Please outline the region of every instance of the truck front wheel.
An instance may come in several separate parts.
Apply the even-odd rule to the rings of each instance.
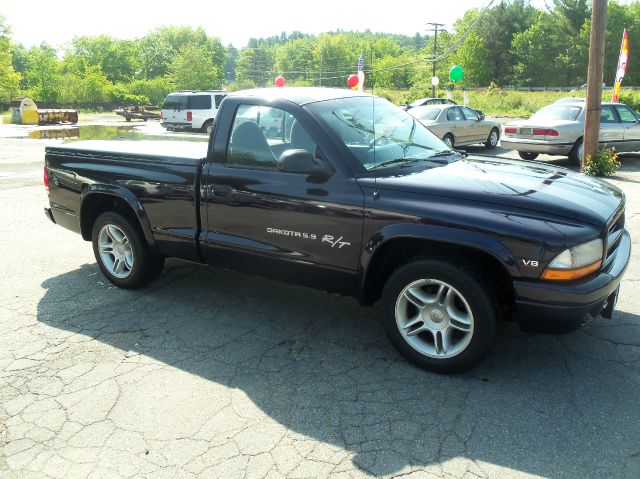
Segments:
[[[399,352],[414,364],[431,371],[441,373],[457,373],[478,365],[495,342],[497,313],[490,287],[472,269],[454,265],[445,261],[424,259],[414,261],[399,268],[388,279],[382,294],[383,324],[389,338]]]
[[[164,266],[164,258],[153,252],[148,246],[138,228],[134,227],[126,217],[116,212],[107,212],[100,215],[95,221],[92,231],[92,238],[93,250],[99,267],[106,278],[116,286],[126,289],[136,289],[144,285],[160,274]]]

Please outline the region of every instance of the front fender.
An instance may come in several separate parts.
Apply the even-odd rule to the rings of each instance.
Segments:
[[[366,290],[373,284],[371,274],[377,258],[391,242],[398,240],[420,240],[448,245],[465,247],[489,255],[500,263],[508,274],[514,277],[520,276],[516,258],[504,243],[486,234],[478,232],[463,230],[441,226],[410,223],[403,223],[385,226],[370,237],[365,243],[360,262],[359,297],[364,299],[367,295]]]
[[[82,235],[84,239],[90,239],[91,235],[90,227],[87,232],[83,219],[86,213],[85,206],[91,203],[86,200],[94,198],[98,195],[111,197],[119,199],[123,201],[129,206],[139,222],[146,240],[150,246],[155,247],[155,240],[153,235],[148,217],[144,208],[133,192],[121,186],[116,185],[102,184],[95,183],[86,185],[83,189],[80,198],[80,220],[82,231]]]

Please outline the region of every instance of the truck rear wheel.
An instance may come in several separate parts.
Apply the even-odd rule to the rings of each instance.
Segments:
[[[425,369],[440,373],[455,373],[467,370],[478,365],[495,342],[497,313],[491,290],[473,270],[454,265],[445,261],[424,259],[411,262],[397,269],[388,280],[382,293],[383,324],[387,335],[398,351],[411,362]]]
[[[107,212],[100,215],[96,220],[92,229],[92,238],[93,250],[99,267],[106,278],[116,286],[126,289],[136,289],[146,284],[161,273],[164,266],[164,258],[155,253],[149,248],[140,231],[124,216],[115,212]]]

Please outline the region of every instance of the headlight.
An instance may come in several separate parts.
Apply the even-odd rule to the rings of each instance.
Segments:
[[[575,246],[564,251],[555,257],[548,265],[541,275],[541,279],[552,280],[574,280],[585,276],[597,270],[601,265],[603,253],[603,244],[602,239],[598,238],[588,242]]]

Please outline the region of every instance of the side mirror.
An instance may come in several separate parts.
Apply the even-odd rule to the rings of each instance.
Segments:
[[[310,152],[304,149],[287,149],[277,158],[276,167],[278,171],[293,173],[313,175],[317,174],[329,176],[332,172],[331,168],[324,162],[315,160]]]

